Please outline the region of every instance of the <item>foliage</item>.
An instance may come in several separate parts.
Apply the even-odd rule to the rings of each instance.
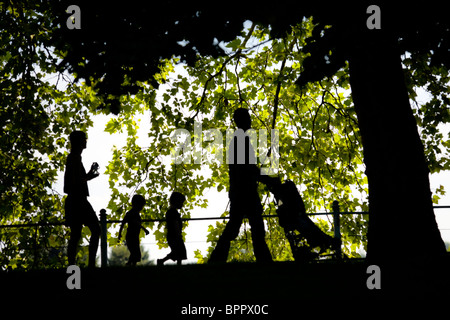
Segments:
[[[129,93],[136,94],[140,89],[136,82],[148,82],[156,88],[159,82],[151,76],[159,72],[159,67],[165,64],[160,60],[169,59],[173,56],[179,56],[183,61],[194,63],[199,52],[204,55],[217,55],[223,53],[217,45],[211,45],[216,37],[229,40],[233,39],[240,30],[239,18],[217,15],[217,4],[206,2],[195,4],[184,1],[155,1],[144,3],[132,0],[125,5],[113,5],[108,1],[95,1],[81,0],[76,3],[82,10],[83,24],[80,30],[74,31],[64,27],[55,29],[53,45],[65,54],[58,68],[68,70],[78,78],[83,78],[98,91],[100,96],[103,97],[101,107],[115,114],[120,112],[121,106],[118,102],[120,96]],[[74,4],[70,1],[63,0],[52,3],[51,14],[57,24],[65,27],[68,16],[65,11],[68,6]],[[238,13],[228,5],[221,8],[231,12]],[[184,46],[178,43],[186,39]],[[92,79],[100,80],[91,83]],[[204,28],[205,23],[210,28]]]
[[[150,206],[144,214],[144,218],[161,218],[167,207],[167,194],[172,190],[179,190],[185,193],[188,199],[184,217],[188,217],[193,206],[207,206],[202,197],[203,191],[211,187],[221,191],[228,188],[228,168],[225,162],[219,163],[212,158],[207,135],[203,133],[202,164],[195,164],[195,145],[187,156],[192,158],[191,163],[175,164],[170,157],[176,141],[170,133],[181,127],[193,134],[195,122],[199,123],[203,131],[215,128],[222,132],[223,139],[222,144],[226,148],[226,130],[232,126],[231,117],[234,110],[241,106],[250,108],[253,118],[253,129],[271,129],[272,123],[279,132],[279,162],[278,177],[292,180],[301,188],[308,212],[328,209],[332,201],[338,199],[346,211],[366,210],[366,182],[363,171],[360,140],[349,90],[347,70],[343,69],[333,78],[310,84],[307,90],[299,91],[293,83],[300,73],[305,54],[300,51],[313,27],[311,20],[306,20],[283,39],[269,39],[268,28],[252,25],[243,30],[241,36],[226,44],[227,56],[217,58],[203,57],[193,67],[183,66],[186,71],[166,76],[166,85],[160,88],[161,99],[155,101],[153,91],[144,87],[143,91],[120,101],[123,108],[128,111],[128,103],[132,103],[138,112],[142,112],[137,105],[151,110],[151,127],[148,147],[136,146],[133,130],[128,130],[129,137],[126,148],[114,151],[114,157],[108,167],[113,195],[109,208],[120,216],[122,210],[120,206],[131,194],[119,192],[120,187],[145,194],[150,200]],[[290,256],[282,231],[274,221],[269,220],[267,239],[275,259]],[[343,230],[364,235],[366,225],[362,219],[348,216],[343,221]],[[251,244],[241,238],[250,239],[247,231],[234,244],[230,257],[237,260],[245,253],[251,251]],[[130,125],[133,121],[128,112],[107,124],[107,130],[114,132]],[[261,185],[266,214],[276,214],[275,207],[267,190]],[[225,224],[217,223],[215,227],[210,226],[208,240],[214,244]],[[364,238],[346,238],[348,248],[364,246]],[[203,178],[204,167],[209,167],[210,178]],[[156,232],[157,241],[164,241],[163,232]],[[262,147],[258,150],[261,157],[268,152],[267,148]],[[330,232],[331,226],[325,221],[322,225]],[[356,250],[347,249],[347,254],[357,255]],[[162,74],[172,71],[167,64]],[[353,192],[361,194],[360,198],[355,198]]]
[[[121,245],[123,246],[120,246],[112,247],[108,255],[108,265],[111,266],[125,266],[128,261],[129,255],[130,255],[129,251],[126,246]],[[143,266],[153,264],[155,263],[149,259],[150,255],[148,251],[141,245],[140,248],[142,255],[141,263],[140,261],[138,264]]]
[[[50,44],[52,36],[52,20],[44,14],[49,10],[46,3],[29,3],[25,4],[1,4],[0,81],[2,92],[0,99],[0,126],[1,130],[0,159],[0,224],[25,223],[48,223],[57,222],[62,219],[62,196],[51,188],[56,180],[57,173],[64,168],[68,144],[68,134],[75,129],[85,129],[92,125],[91,116],[96,107],[94,93],[91,88],[70,83],[64,88],[57,84],[68,75],[55,73],[58,56]],[[34,250],[30,256],[24,257],[20,253],[35,246],[37,240],[39,247],[61,246],[65,237],[62,227],[56,227],[51,231],[47,228],[30,228],[2,230],[1,265],[26,268],[40,266],[45,259],[42,254],[50,256],[51,252],[39,254]],[[57,77],[56,83],[52,77]]]
[[[171,73],[178,59],[168,60],[162,70],[161,83],[167,84],[158,91],[159,99],[155,99],[155,92],[148,86],[140,93],[126,98],[134,100],[133,105],[143,106],[151,111],[151,136],[149,145],[158,146],[139,149],[132,133],[124,150],[118,150],[108,168],[115,186],[121,174],[125,177],[119,185],[144,193],[153,190],[148,196],[152,205],[144,216],[148,218],[161,218],[167,207],[167,193],[180,188],[176,181],[183,181],[182,190],[195,205],[207,205],[200,197],[208,187],[215,187],[220,191],[227,186],[227,166],[210,160],[207,154],[208,143],[203,142],[204,151],[202,166],[194,163],[168,164],[170,153],[175,146],[168,133],[183,127],[193,134],[194,121],[200,123],[203,130],[217,128],[226,136],[226,129],[232,126],[231,115],[235,107],[244,106],[250,109],[254,118],[253,125],[255,129],[270,129],[273,121],[280,132],[280,166],[278,175],[284,179],[291,179],[300,187],[309,212],[328,209],[331,202],[338,198],[344,211],[367,211],[367,181],[365,177],[357,123],[349,90],[347,66],[339,70],[335,76],[310,84],[300,92],[293,84],[302,70],[302,62],[307,55],[301,50],[313,27],[311,20],[307,20],[282,39],[269,39],[268,29],[260,26],[247,27],[239,37],[223,46],[228,54],[222,58],[202,57],[193,67],[182,65],[186,72]],[[348,256],[358,256],[357,249],[366,245],[367,217],[345,215],[342,220],[342,229],[345,246],[344,251]],[[275,257],[290,257],[285,240],[276,235],[283,235],[279,227],[269,227],[267,239]],[[237,239],[230,253],[231,259],[237,259],[250,250],[247,230]],[[121,213],[119,207],[129,195],[120,193],[117,188],[113,187],[113,197],[110,203],[110,210]],[[217,223],[215,227],[210,225],[208,239],[212,244],[210,252],[224,227],[224,223]],[[109,124],[107,129],[129,127],[126,123],[134,120],[125,112],[121,119]],[[274,207],[267,204],[271,201],[266,190],[261,189],[266,195],[266,213],[275,213]],[[327,221],[318,221],[325,231],[331,232],[332,225]],[[163,232],[155,231],[160,246],[165,246]],[[208,166],[211,174],[209,179],[202,179],[204,166]],[[196,255],[200,262],[207,260],[198,251]],[[185,209],[185,217],[189,217],[192,204]],[[435,154],[436,148],[427,153],[431,158]],[[446,163],[445,156],[435,163]],[[127,110],[127,103],[120,103]],[[262,155],[266,150],[258,150]],[[430,168],[436,167],[430,162]],[[361,195],[355,198],[354,193]]]
[[[320,23],[305,18],[299,25],[292,23],[293,10],[284,21],[254,16],[261,24],[248,24],[236,38],[244,13],[257,15],[254,10],[240,12],[242,17],[231,18],[204,14],[216,8],[216,4],[200,13],[195,8],[177,7],[169,20],[153,25],[158,27],[153,40],[164,39],[167,29],[169,40],[158,42],[165,52],[153,51],[158,60],[145,61],[146,48],[139,57],[121,52],[103,64],[101,57],[111,57],[109,49],[128,48],[122,44],[123,33],[103,46],[100,34],[88,34],[92,29],[84,27],[81,39],[90,39],[75,54],[65,41],[68,31],[61,27],[67,17],[62,6],[53,7],[46,2],[25,1],[17,5],[10,3],[0,4],[0,84],[2,91],[0,98],[0,224],[25,223],[53,223],[63,220],[63,197],[52,189],[58,172],[63,170],[68,148],[68,135],[73,129],[85,130],[92,125],[92,116],[98,113],[119,113],[104,128],[113,136],[119,132],[126,132],[128,136],[126,147],[115,150],[106,172],[109,176],[111,199],[108,206],[113,218],[122,218],[133,194],[144,194],[149,202],[142,215],[143,219],[162,218],[168,207],[168,195],[174,190],[183,192],[188,198],[182,213],[186,219],[195,206],[206,207],[205,191],[212,187],[225,193],[228,185],[227,165],[211,159],[210,142],[203,136],[203,162],[175,164],[170,156],[177,144],[171,133],[181,128],[193,133],[197,121],[204,130],[218,128],[226,138],[226,130],[233,127],[231,116],[236,108],[242,106],[251,109],[254,129],[279,129],[279,165],[277,176],[295,181],[304,199],[308,212],[328,210],[333,200],[339,199],[342,211],[367,211],[367,180],[365,176],[359,130],[349,89],[348,66],[341,50],[350,44],[335,31],[331,47],[326,34],[335,30],[320,16]],[[412,38],[417,32],[403,36],[403,48],[412,52],[403,59],[410,97],[415,102],[414,109],[431,173],[449,169],[449,140],[438,126],[449,122],[448,69],[442,61],[447,42],[439,46],[439,36],[430,40],[437,55],[429,50],[414,50]],[[1,229],[1,268],[57,267],[66,264],[64,249],[67,242],[67,228],[52,227]],[[358,256],[357,249],[366,245],[367,216],[344,215],[341,224],[346,255]],[[275,260],[293,259],[276,220],[267,219],[267,241]],[[321,63],[331,62],[334,69],[299,88],[294,84],[301,74],[308,74],[305,65],[314,66],[325,54],[328,58]],[[230,260],[253,260],[249,231],[244,227],[240,236],[233,244]],[[137,138],[137,115],[150,113],[148,139]],[[214,245],[225,225],[219,222],[210,226],[207,241]],[[275,206],[267,190],[260,186],[266,214],[275,214]],[[161,224],[149,223],[160,246],[167,246]],[[415,98],[417,88],[425,88],[431,95],[430,101],[423,104]],[[331,233],[332,225],[325,219],[316,221],[324,231]],[[128,24],[133,28],[148,19],[144,9],[136,21]],[[212,23],[207,35],[197,32],[204,21]],[[73,81],[61,69],[68,66],[80,82]],[[109,244],[116,245],[118,235],[108,234]],[[107,23],[97,24],[103,32],[112,26]],[[444,191],[441,187],[434,196],[435,202]],[[208,259],[197,252],[196,257],[202,262]],[[136,47],[142,41],[137,38],[130,42]],[[176,43],[183,39],[189,42],[184,47]],[[259,148],[259,155],[267,154],[267,148]],[[83,14],[100,14],[96,11],[83,10]],[[213,28],[221,29],[220,37],[214,33]],[[232,8],[223,8],[228,13],[237,11]],[[105,11],[103,18],[109,18],[111,13]],[[78,259],[85,254],[81,249]],[[194,22],[196,28],[187,28]],[[103,10],[111,6],[98,6]],[[120,72],[119,80],[113,78]],[[178,64],[182,60],[190,64]]]
[[[431,53],[408,53],[402,61],[406,69],[407,84],[412,105],[420,132],[422,141],[424,144],[426,159],[431,173],[437,173],[441,171],[450,169],[450,156],[448,151],[450,146],[450,136],[442,129],[444,125],[450,123],[450,115],[448,107],[450,103],[450,90],[448,85],[450,81],[450,76],[448,70],[445,66],[437,66],[433,64]],[[429,101],[424,102],[417,100],[417,91],[419,88],[427,92],[430,97]]]

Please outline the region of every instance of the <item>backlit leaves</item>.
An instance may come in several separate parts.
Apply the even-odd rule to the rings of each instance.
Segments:
[[[301,64],[306,55],[301,50],[313,27],[311,21],[306,20],[283,39],[269,39],[268,30],[256,25],[248,25],[240,37],[225,45],[227,56],[216,58],[204,56],[193,66],[183,66],[183,71],[167,74],[165,85],[157,94],[160,98],[148,105],[142,101],[153,92],[144,88],[142,94],[128,97],[126,104],[144,107],[151,111],[149,137],[151,144],[138,148],[134,145],[132,131],[125,148],[115,151],[113,160],[108,167],[108,172],[115,183],[111,183],[113,194],[110,204],[111,211],[115,212],[125,198],[119,191],[119,186],[125,186],[127,191],[141,189],[150,200],[150,208],[146,213],[146,217],[162,217],[167,207],[167,194],[174,190],[184,192],[188,198],[188,205],[183,211],[186,218],[194,206],[207,205],[203,200],[203,191],[213,186],[224,193],[228,188],[228,165],[206,161],[208,150],[203,142],[203,161],[201,165],[195,164],[194,153],[191,163],[175,165],[170,158],[170,151],[174,146],[168,134],[176,129],[184,129],[191,133],[194,150],[194,121],[201,124],[203,132],[216,127],[222,132],[225,143],[226,129],[235,127],[231,120],[233,111],[239,107],[247,107],[252,115],[254,129],[271,129],[272,123],[279,132],[279,144],[280,164],[278,174],[282,179],[291,179],[296,183],[304,198],[308,212],[329,210],[332,200],[338,200],[346,211],[367,210],[367,183],[362,162],[362,153],[357,122],[349,92],[348,72],[347,67],[340,70],[335,77],[308,84],[307,88],[300,91],[294,84],[302,70]],[[344,232],[350,231],[360,236],[344,237],[346,244],[345,252],[349,255],[357,255],[356,248],[366,245],[363,236],[368,223],[362,217],[348,216],[343,220]],[[283,231],[274,220],[267,220],[267,240],[275,259],[292,259]],[[251,242],[242,239],[250,240],[248,227],[233,244],[230,254],[232,260],[251,259]],[[276,214],[272,198],[262,185],[261,190],[266,214]],[[218,223],[209,229],[208,240],[213,246],[225,224]],[[107,125],[107,130],[114,131],[118,121],[122,127],[133,118],[133,114],[127,113]],[[331,226],[327,220],[319,220],[325,231],[330,232]],[[160,230],[154,233],[159,241],[165,241]],[[278,111],[274,114],[274,101],[278,99]],[[209,172],[208,179],[202,173],[207,167]],[[202,261],[207,260],[197,252],[196,256]]]
[[[228,186],[228,166],[207,159],[211,152],[205,137],[201,148],[204,162],[175,164],[170,154],[175,146],[170,134],[177,129],[184,129],[193,134],[195,123],[201,124],[203,130],[219,129],[225,139],[227,129],[234,127],[230,116],[237,107],[246,107],[252,112],[253,128],[270,130],[273,123],[279,132],[279,177],[294,180],[303,196],[308,212],[329,211],[332,200],[340,201],[342,211],[367,211],[367,186],[358,126],[349,89],[348,66],[340,59],[327,78],[298,87],[294,83],[304,72],[304,61],[308,56],[303,49],[314,28],[313,21],[306,19],[286,33],[272,29],[247,22],[239,37],[220,45],[225,52],[224,56],[197,55],[190,42],[191,55],[180,49],[180,56],[167,59],[174,52],[166,52],[165,59],[152,64],[142,58],[150,52],[135,49],[147,68],[124,67],[120,70],[141,80],[134,83],[128,76],[110,87],[105,79],[94,79],[86,75],[86,83],[75,81],[56,67],[68,54],[54,49],[53,34],[59,24],[52,17],[46,3],[27,2],[26,9],[9,3],[1,6],[0,33],[0,124],[0,218],[2,224],[54,222],[63,220],[63,196],[52,189],[58,173],[63,170],[68,147],[68,135],[73,129],[85,130],[92,125],[92,114],[122,111],[104,127],[113,140],[119,132],[127,135],[125,146],[116,146],[106,169],[111,195],[108,207],[112,219],[122,218],[134,193],[144,194],[148,204],[143,213],[143,219],[162,219],[168,207],[168,195],[174,190],[186,193],[187,203],[182,212],[183,217],[190,217],[193,207],[207,207],[206,192],[210,187],[226,193]],[[415,102],[414,109],[431,173],[450,169],[449,153],[450,139],[439,126],[450,121],[449,110],[448,71],[438,64],[431,64],[432,53],[405,55],[403,60],[410,97]],[[52,227],[1,230],[1,267],[26,268],[65,265],[66,228]],[[358,248],[366,244],[367,215],[344,215],[340,224],[347,256],[358,256]],[[275,218],[266,220],[268,246],[276,260],[292,259],[288,244]],[[253,260],[249,229],[246,225],[230,250],[230,260]],[[214,245],[224,228],[224,222],[218,222],[209,228],[206,240]],[[266,214],[275,214],[275,206],[266,188],[261,185],[260,190]],[[121,83],[133,89],[133,94],[100,97],[94,88],[122,92]],[[167,246],[163,223],[149,223],[160,246]],[[332,234],[332,222],[326,218],[315,221],[326,232]],[[425,89],[431,95],[428,102],[417,101],[417,88]],[[117,244],[117,234],[107,234],[110,245]],[[139,127],[148,126],[147,135],[138,136]],[[83,71],[83,49],[76,58]],[[445,192],[442,188],[437,188],[433,201]],[[200,263],[208,259],[199,252],[195,252]],[[172,21],[164,21],[175,29],[184,28],[187,22],[175,28]],[[190,66],[178,64],[180,59],[188,61]],[[326,52],[333,60],[337,54]],[[202,43],[200,32],[196,43]],[[101,66],[91,62],[89,67]],[[149,20],[143,12],[141,18]]]

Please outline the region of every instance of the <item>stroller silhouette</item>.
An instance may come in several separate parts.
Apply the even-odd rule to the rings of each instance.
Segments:
[[[295,261],[309,261],[317,259],[325,252],[329,249],[333,250],[335,256],[337,248],[341,245],[340,240],[332,237],[323,232],[307,215],[304,203],[302,198],[293,182],[289,180],[283,183],[277,178],[272,178],[268,186],[270,191],[274,194],[278,207],[277,211],[280,225],[284,230],[286,237],[290,244]],[[320,249],[318,252],[317,247]]]

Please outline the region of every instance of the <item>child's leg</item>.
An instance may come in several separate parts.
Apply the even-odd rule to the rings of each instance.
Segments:
[[[127,237],[127,245],[130,253],[129,260],[127,264],[128,265],[134,266],[138,262],[141,260],[141,256],[139,238],[131,237]]]

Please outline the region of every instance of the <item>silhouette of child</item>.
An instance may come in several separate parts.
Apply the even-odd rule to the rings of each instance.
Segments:
[[[128,225],[126,236],[126,243],[128,248],[130,252],[130,256],[127,265],[135,266],[137,262],[141,261],[140,242],[139,235],[142,228],[146,234],[149,234],[149,231],[143,227],[141,221],[140,212],[144,207],[146,202],[144,197],[141,195],[134,195],[132,199],[132,209],[126,213],[119,230],[119,241],[120,241],[123,228],[125,224],[129,224]]]
[[[186,249],[184,242],[182,238],[182,222],[181,217],[177,209],[181,209],[185,201],[185,196],[178,192],[173,192],[170,198],[170,206],[166,214],[166,222],[167,238],[171,251],[165,258],[156,260],[158,265],[163,265],[166,261],[170,259],[178,262],[176,263],[181,266],[182,260],[187,259]]]

